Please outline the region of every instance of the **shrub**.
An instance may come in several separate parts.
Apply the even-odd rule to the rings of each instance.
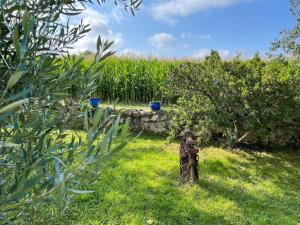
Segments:
[[[286,130],[294,129],[292,135],[286,140],[284,144],[300,143],[299,125],[300,125],[299,111],[300,107],[300,80],[299,71],[296,63],[290,62],[282,58],[278,58],[263,62],[257,54],[253,59],[244,62],[236,58],[230,61],[223,62],[216,51],[212,51],[210,55],[203,62],[182,64],[180,67],[175,67],[172,72],[170,87],[180,95],[179,104],[180,116],[175,118],[172,134],[174,136],[181,130],[185,128],[189,128],[198,132],[201,142],[206,143],[212,140],[221,142],[228,145],[248,143],[265,145],[277,143],[274,139],[274,133],[276,129]]]

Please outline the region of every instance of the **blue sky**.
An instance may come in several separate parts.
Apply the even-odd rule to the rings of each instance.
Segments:
[[[229,58],[239,53],[248,58],[254,55],[258,50],[263,56],[269,49],[272,41],[279,37],[280,31],[294,26],[296,22],[295,18],[291,14],[289,8],[289,0],[144,0],[140,10],[134,17],[129,13],[127,13],[120,7],[115,7],[114,4],[108,3],[101,5],[90,5],[79,17],[71,19],[75,22],[82,18],[84,22],[91,24],[92,31],[75,45],[75,51],[94,50],[96,38],[99,34],[108,39],[115,41],[115,48],[120,55],[130,55],[147,56],[151,55],[163,57],[204,57],[211,49],[215,49],[219,51],[223,58]]]

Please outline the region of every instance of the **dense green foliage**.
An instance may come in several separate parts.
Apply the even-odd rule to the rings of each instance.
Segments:
[[[300,145],[300,78],[298,62],[290,62],[282,58],[278,58],[267,61],[261,60],[257,54],[253,59],[243,62],[237,58],[230,61],[222,61],[217,52],[212,51],[211,55],[207,57],[203,62],[193,63],[185,63],[173,70],[169,89],[171,89],[180,96],[179,103],[179,113],[174,119],[173,124],[173,134],[174,136],[186,127],[197,132],[202,143],[206,143],[209,141],[219,141],[228,144],[240,144],[244,143],[266,145],[285,145],[289,144]]]
[[[153,59],[148,60],[146,59],[111,58],[103,68],[103,76],[101,76],[99,80],[100,84],[97,89],[97,93],[101,94],[104,99],[119,99],[120,101],[133,102],[147,102],[157,100],[161,100],[164,86],[169,73],[170,65],[176,64],[176,61],[172,61]]]
[[[58,212],[55,205],[45,205],[24,215],[32,224],[130,224],[134,225],[147,224],[193,225],[200,224],[222,225],[231,224],[247,225],[251,224],[270,225],[295,225],[300,223],[300,193],[299,189],[300,183],[300,155],[293,152],[272,153],[251,151],[228,151],[217,148],[205,148],[200,153],[199,171],[200,179],[200,185],[180,185],[178,154],[179,144],[168,144],[163,138],[143,135],[135,142],[130,143],[110,160],[102,169],[98,180],[91,186],[95,193],[78,196],[72,207],[63,212]]]
[[[147,102],[157,100],[171,101],[173,99],[162,95],[165,91],[166,84],[169,78],[170,70],[172,66],[179,65],[180,61],[174,60],[167,60],[151,58],[147,59],[140,58],[110,57],[101,69],[101,71],[98,75],[97,83],[99,84],[93,95],[97,96],[106,101],[113,101],[118,100],[124,102]],[[91,64],[90,56],[80,63],[82,68],[86,68]]]
[[[125,145],[125,139],[128,134],[128,122],[121,133],[122,139],[118,146],[113,146],[112,142],[120,133],[119,118],[112,115],[107,115],[101,110],[97,111],[93,119],[88,120],[88,105],[86,100],[97,87],[95,80],[97,74],[92,71],[98,71],[106,57],[114,53],[108,50],[112,43],[98,39],[95,61],[87,68],[78,72],[78,65],[82,59],[78,58],[69,65],[62,63],[57,55],[66,51],[69,46],[89,31],[89,27],[81,23],[77,26],[70,27],[59,20],[61,15],[75,15],[81,12],[84,8],[78,9],[79,4],[83,7],[88,0],[46,1],[0,0],[0,72],[1,76],[0,93],[0,223],[20,222],[20,216],[23,210],[30,205],[36,206],[37,202],[51,198],[54,193],[59,193],[58,201],[64,208],[66,202],[74,192],[81,192],[76,190],[78,186],[77,176],[88,168],[90,164],[95,163],[113,148],[119,148]],[[88,134],[84,139],[72,135],[68,142],[64,141],[67,134],[64,128],[64,120],[60,116],[59,112],[62,107],[60,102],[69,96],[69,90],[79,85],[76,96],[80,104],[81,114],[78,114],[78,120],[84,121],[85,129]],[[139,5],[139,1],[133,1],[119,0],[133,10]],[[100,124],[103,129],[98,130]],[[101,139],[97,138],[102,135]]]

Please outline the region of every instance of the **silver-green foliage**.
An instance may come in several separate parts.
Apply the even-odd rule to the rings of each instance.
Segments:
[[[88,168],[92,164],[104,159],[111,152],[112,148],[119,149],[125,145],[128,134],[128,123],[119,127],[119,117],[107,114],[100,110],[96,112],[92,120],[88,116],[88,105],[86,100],[97,87],[95,70],[99,71],[104,60],[114,53],[108,50],[112,43],[103,40],[99,37],[97,43],[97,54],[92,64],[78,74],[77,67],[82,59],[78,58],[68,65],[60,63],[62,57],[68,57],[66,53],[71,44],[75,42],[90,30],[89,26],[82,23],[72,28],[67,24],[63,24],[60,19],[61,15],[66,15],[70,16],[79,14],[89,0],[54,0],[46,1],[0,0],[0,7],[0,119],[0,219],[1,223],[19,222],[22,211],[26,206],[50,199],[55,194],[60,193],[60,202],[68,199],[69,193],[87,193],[89,192],[75,190],[78,186],[77,176]],[[80,104],[80,113],[77,117],[84,122],[86,131],[88,135],[84,138],[63,129],[64,125],[57,115],[61,106],[58,102],[67,97],[70,89],[78,86],[76,96]],[[126,9],[135,10],[141,2],[135,0],[127,1],[120,0]],[[121,140],[113,145],[112,141],[117,138]],[[78,9],[79,4],[82,8]]]

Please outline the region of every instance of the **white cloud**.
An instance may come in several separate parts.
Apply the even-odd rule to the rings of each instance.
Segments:
[[[226,7],[231,5],[246,0],[169,0],[165,1],[161,1],[152,6],[151,11],[152,15],[156,20],[163,21],[168,23],[173,24],[177,22],[177,17],[182,17],[201,11],[209,9],[209,8]]]
[[[111,16],[116,22],[121,23],[126,20],[126,16],[124,12],[124,8],[118,5],[116,6],[112,9]]]
[[[70,24],[73,25],[78,24],[82,19],[84,24],[90,24],[91,31],[89,32],[82,38],[76,43],[73,45],[74,49],[70,50],[70,53],[74,53],[83,52],[87,50],[94,52],[96,51],[96,42],[97,38],[99,35],[104,39],[111,41],[114,41],[114,48],[117,48],[121,46],[123,42],[122,34],[120,33],[115,33],[111,30],[110,29],[108,25],[108,17],[100,13],[93,9],[88,7],[87,9],[83,11],[80,15],[76,16],[70,17]]]
[[[152,46],[157,47],[155,48],[160,49],[168,47],[168,45],[174,41],[175,39],[173,35],[166,33],[157,33],[149,38],[149,40]]]
[[[211,39],[211,35],[207,34],[204,34],[197,36],[201,39]]]
[[[185,49],[188,49],[190,46],[191,45],[187,43],[183,43],[182,45],[181,43],[181,47]]]
[[[117,52],[117,56],[126,57],[133,57],[142,58],[146,56],[141,52],[139,50],[131,49],[124,49],[122,50]]]
[[[194,55],[193,53],[193,58],[201,59],[206,58],[204,57],[210,55],[211,51],[210,49],[201,49],[197,51],[196,51]],[[220,56],[222,57],[220,58],[226,59],[230,58],[231,55],[229,50],[225,49],[221,50],[216,50],[218,51]]]
[[[191,36],[192,34],[189,32],[184,32],[180,34],[180,38],[185,39]]]
[[[211,35],[209,34],[201,34],[199,35],[195,34],[197,35],[190,33],[192,32],[183,32],[181,33],[180,34],[180,38],[183,39],[191,38],[196,39],[211,39]]]

